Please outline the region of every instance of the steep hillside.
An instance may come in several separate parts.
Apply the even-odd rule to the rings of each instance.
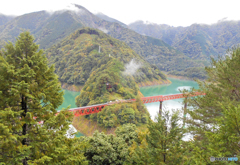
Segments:
[[[150,64],[146,61],[128,46],[123,42],[113,38],[99,30],[88,28],[85,28],[78,30],[66,38],[56,45],[50,48],[46,51],[50,64],[55,64],[56,72],[59,76],[60,81],[64,84],[73,85],[84,85],[87,80],[92,72],[101,67],[107,63],[109,59],[113,58],[118,60],[123,63],[121,65],[129,64],[127,68],[129,70],[127,74],[133,75],[135,80],[140,86],[158,84],[169,83],[164,74],[160,72],[158,68]],[[99,51],[99,46],[100,48],[100,54]],[[136,70],[136,74],[134,73]]]
[[[95,14],[95,15],[100,18],[109,22],[117,23],[126,28],[127,28],[129,27],[125,24],[117,20],[106,15],[102,13],[99,13]]]
[[[24,29],[28,29],[35,37],[38,44],[40,44],[40,48],[46,49],[59,42],[71,33],[80,28],[85,27],[89,27],[98,29],[115,38],[125,42],[129,46],[137,53],[159,68],[166,71],[175,70],[179,70],[185,69],[189,67],[201,66],[202,65],[188,60],[189,65],[185,65],[185,63],[181,60],[186,60],[189,58],[187,56],[173,48],[169,45],[163,41],[158,39],[146,36],[141,35],[117,23],[111,19],[110,22],[100,18],[96,16],[83,7],[78,5],[74,6],[79,10],[73,11],[60,11],[50,14],[44,11],[26,14],[18,17],[10,21],[2,27],[0,27],[0,48],[4,41],[14,41],[15,37]],[[109,20],[110,18],[105,16],[104,18]]]
[[[240,43],[240,21],[221,21],[223,22],[219,22],[210,26],[202,26],[204,27],[204,31],[206,31],[208,35],[212,38],[213,42],[213,46],[216,50],[218,54],[225,54],[225,51],[229,48]]]
[[[14,16],[9,16],[1,14],[0,15],[0,26],[4,25],[5,24],[14,18]]]
[[[8,41],[8,40],[13,42],[18,35],[23,31],[21,30],[27,29],[33,33],[34,35],[34,30],[42,27],[45,22],[50,16],[47,12],[42,11],[40,12],[36,12],[16,17],[4,25],[2,26],[0,26],[0,40],[3,41]]]
[[[146,124],[149,119],[149,113],[140,100],[140,92],[138,84],[143,85],[170,83],[170,81],[166,79],[165,75],[162,73],[155,67],[150,64],[137,54],[128,46],[123,42],[113,38],[99,30],[90,28],[83,28],[75,32],[56,45],[50,48],[46,51],[50,64],[55,64],[56,72],[59,76],[60,81],[69,85],[79,85],[84,86],[81,91],[80,95],[76,97],[76,104],[78,107],[83,106],[104,103],[111,101],[138,98],[137,102],[133,103],[115,104],[107,107],[97,114],[90,115],[90,119],[97,122],[99,126],[107,128],[117,127],[118,126],[125,123],[134,123],[140,126]]]
[[[125,69],[123,64],[120,60],[113,57],[108,57],[110,58],[105,59],[100,68],[97,69],[92,72],[88,80],[85,84],[82,90],[80,95],[76,97],[76,106],[83,106],[104,103],[117,100],[123,100],[137,98],[137,101],[133,103],[120,103],[111,105],[106,107],[99,113],[90,115],[90,119],[97,122],[101,126],[107,128],[117,127],[118,126],[127,123],[134,123],[138,125],[146,124],[150,117],[148,112],[146,108],[140,99],[140,92],[138,87],[134,79],[134,77],[126,73],[124,73]]]
[[[65,11],[61,11],[51,14],[45,11],[39,11],[41,12],[36,12],[23,15],[15,18],[3,26],[0,27],[0,36],[1,40],[0,41],[8,41],[8,40],[13,42],[20,32],[24,30],[29,30],[35,37],[36,38],[35,42],[39,43],[41,48],[46,48],[58,42],[62,39],[67,36],[78,28],[84,26],[80,23],[75,21],[70,12]],[[2,46],[1,44],[0,47]]]
[[[150,24],[146,24],[142,21],[137,21],[137,22],[130,24],[129,27],[130,28],[141,34],[150,36],[155,37],[164,41],[170,45],[177,50],[183,53],[190,59],[190,63],[186,61],[186,67],[179,70],[175,69],[171,67],[170,75],[171,74],[192,77],[203,78],[207,76],[203,70],[203,66],[208,66],[210,63],[210,57],[217,58],[218,55],[225,55],[227,49],[239,44],[240,42],[240,21],[222,21],[211,25],[199,24],[194,24],[190,26],[186,27],[173,27],[166,25]],[[193,66],[188,64],[193,63]]]
[[[224,55],[227,49],[231,47],[240,43],[240,21],[222,21],[211,25],[199,24],[194,24],[190,26],[186,27],[173,27],[166,25],[150,24],[146,24],[142,21],[138,21],[129,25],[130,28],[141,34],[142,34],[158,38],[164,41],[176,49],[182,52],[190,58],[197,60],[209,60],[211,56],[213,57],[217,57],[217,55]]]

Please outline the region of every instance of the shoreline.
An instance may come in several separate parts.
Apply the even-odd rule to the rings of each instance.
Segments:
[[[116,134],[114,133],[116,129],[117,128],[113,128],[109,129],[99,126],[96,122],[92,121],[91,121],[87,119],[82,116],[78,116],[80,117],[74,117],[72,123],[72,124],[77,131],[78,132],[82,134],[84,135],[82,136],[92,136],[94,132],[94,131],[98,130],[99,132],[103,132],[106,134]],[[172,82],[167,78],[172,78],[182,80],[186,80],[190,81],[191,80],[181,76],[167,75],[166,75],[167,79],[168,80],[163,80],[161,84],[158,84],[160,83],[155,81],[151,82],[148,82],[144,84],[138,84],[139,88],[144,87],[156,86],[161,85],[170,85]],[[67,86],[65,83],[64,87],[69,87],[74,90],[75,89],[71,86]],[[141,93],[139,90],[139,94]],[[191,81],[193,81],[192,78]],[[70,89],[65,89],[68,90]],[[75,88],[76,90],[76,87]]]
[[[179,76],[166,73],[168,72],[163,72],[166,76],[168,78],[173,78],[181,80],[187,80],[194,81],[194,79],[192,78],[187,77],[183,76]]]
[[[194,79],[192,78],[190,78],[182,76],[171,75],[167,75],[166,74],[167,78],[172,78],[182,80],[194,81]]]
[[[155,81],[153,81],[148,83],[144,82],[146,83],[138,83],[139,88],[144,87],[154,86],[161,85],[167,85],[173,83],[171,81],[167,79],[168,80],[162,80],[161,82]]]
[[[167,75],[165,72],[167,78],[167,82],[165,79],[161,84],[155,81],[146,83],[138,84],[139,88],[146,87],[154,86],[163,85],[167,85],[171,84],[170,80],[168,80],[168,78],[172,78],[180,80],[194,81],[195,82],[193,78],[190,78],[182,76],[170,75],[171,74]],[[80,92],[83,87],[84,86],[69,85],[65,83],[61,83],[61,85],[62,89],[71,91],[76,92]]]
[[[159,81],[146,82],[142,83],[137,83],[139,87],[139,88],[144,87],[153,86],[162,85],[166,85],[171,84],[171,81],[167,79],[168,80],[163,80],[159,82]],[[66,83],[62,83],[61,81],[61,88],[65,90],[68,90],[74,92],[80,92],[83,87],[84,86],[70,85]]]
[[[172,78],[181,80],[185,80],[197,82],[193,79],[195,78],[191,78],[182,76],[171,75],[171,74],[168,75],[165,73],[167,77],[168,78]],[[199,79],[198,80],[202,81],[205,79]],[[196,79],[197,79],[197,78],[196,77]]]

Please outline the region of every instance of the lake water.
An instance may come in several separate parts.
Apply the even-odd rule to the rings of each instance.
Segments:
[[[168,78],[172,83],[168,85],[160,85],[156,86],[144,87],[140,88],[140,90],[145,97],[151,96],[164,95],[168,95],[181,93],[179,91],[180,88],[180,90],[193,88],[198,89],[199,87],[197,83],[193,81],[185,80],[181,80],[172,78]],[[173,100],[163,101],[163,109],[171,110],[172,109],[180,109],[184,106],[183,105],[182,103],[183,99],[177,99]],[[159,107],[160,103],[158,102],[154,102],[156,103],[151,103],[145,104],[150,114],[152,119],[154,119],[156,115],[157,115],[159,111]]]
[[[168,85],[161,85],[145,87],[140,88],[140,90],[145,97],[150,96],[165,95],[176,94],[180,93],[179,90],[185,89],[189,89],[194,87],[196,90],[199,87],[197,83],[193,81],[185,80],[181,80],[172,78],[168,78],[172,83]],[[73,108],[77,107],[75,104],[75,97],[81,93],[79,92],[71,92],[73,91],[64,90],[64,101],[62,105],[58,108],[60,110],[67,107],[67,106],[72,105],[69,107]],[[180,109],[184,106],[183,105],[182,103],[183,99],[176,99],[174,100],[164,101],[163,104],[163,109],[169,109],[167,110],[176,109]],[[145,104],[150,114],[153,120],[158,113],[159,111],[159,102],[155,102],[157,103],[151,103]],[[76,137],[83,136],[83,134],[79,133],[77,133]]]
[[[63,90],[64,92],[64,100],[63,104],[59,107],[58,106],[58,110],[62,110],[60,109],[65,108],[69,106],[69,104],[71,108],[76,108],[77,106],[75,104],[75,97],[81,93],[79,92],[75,92],[67,90]]]

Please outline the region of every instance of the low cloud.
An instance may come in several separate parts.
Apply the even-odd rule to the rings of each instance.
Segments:
[[[137,72],[137,70],[143,66],[142,63],[138,62],[133,59],[129,62],[129,63],[125,65],[125,71],[122,73],[125,75],[130,75],[134,76]]]
[[[104,33],[108,33],[109,31],[106,29],[102,27],[98,27],[97,29],[98,29],[104,32]]]
[[[81,15],[85,14],[85,10],[81,9],[77,7],[73,4],[68,4],[68,5],[60,7],[56,9],[49,10],[45,11],[51,15],[57,13],[55,14],[60,14],[65,12],[68,11],[69,11],[76,14]]]
[[[143,22],[145,23],[143,24],[150,25],[155,25],[156,23],[151,22],[147,20]]]

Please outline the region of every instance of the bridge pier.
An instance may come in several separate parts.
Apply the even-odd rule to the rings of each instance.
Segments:
[[[160,115],[162,115],[162,102],[164,101],[160,101],[159,114]]]
[[[184,113],[183,124],[184,129],[185,128],[186,114],[187,104],[187,100],[184,104]]]

